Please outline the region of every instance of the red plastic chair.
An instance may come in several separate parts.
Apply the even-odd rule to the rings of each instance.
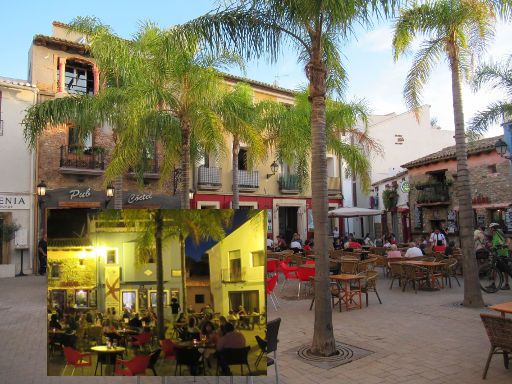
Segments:
[[[132,344],[133,346],[137,346],[142,350],[145,346],[149,344],[151,340],[151,333],[147,332],[145,332],[138,335],[134,335],[133,338]]]
[[[300,297],[300,294],[302,283],[306,283],[309,284],[310,282],[310,277],[314,277],[315,275],[315,268],[309,268],[299,267],[296,273],[298,277],[299,281],[298,298]]]
[[[277,274],[272,277],[266,279],[266,292],[269,296],[274,306],[276,311],[277,311],[277,307],[279,307],[279,303],[277,297],[274,292],[275,287],[277,283],[278,278]]]
[[[306,260],[305,264],[311,265],[315,265],[315,260]]]
[[[293,266],[295,267],[291,267],[285,262],[280,262],[280,267],[281,271],[283,274],[285,279],[281,287],[281,291],[283,289],[286,284],[288,280],[298,280],[297,272],[298,268],[299,267]]]
[[[277,273],[278,271],[278,260],[267,260],[267,274],[271,274],[273,275]]]
[[[176,360],[175,345],[170,339],[165,339],[160,341],[161,348],[164,353],[164,359],[167,360]]]
[[[64,376],[64,373],[69,364],[73,366],[72,375],[73,376],[75,368],[80,367],[82,368],[82,376],[83,374],[83,368],[88,366],[92,366],[91,355],[90,353],[82,353],[70,347],[63,346],[63,349],[66,362],[66,366],[64,368],[62,372],[62,376]]]
[[[135,376],[139,374],[144,374],[149,365],[150,357],[149,355],[137,355],[130,360],[126,360],[118,359],[116,360],[115,369],[115,375],[124,376]]]

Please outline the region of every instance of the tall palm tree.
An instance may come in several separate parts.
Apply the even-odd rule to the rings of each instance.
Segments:
[[[247,163],[248,168],[252,168],[252,165],[259,160],[266,154],[262,132],[262,126],[259,117],[260,108],[254,103],[254,92],[251,87],[247,84],[239,82],[235,85],[233,89],[223,94],[219,104],[219,114],[221,118],[223,129],[232,136],[232,178],[233,182],[232,189],[233,194],[232,201],[232,209],[239,209],[239,173],[238,158],[241,142],[247,144],[249,148]]]
[[[503,89],[508,96],[508,100],[499,100],[489,104],[485,110],[477,113],[472,119],[469,126],[469,130],[477,134],[485,133],[491,124],[501,123],[503,119],[512,118],[512,55],[505,63],[496,63],[483,65],[479,67],[473,80],[473,86],[477,91],[483,84],[489,84],[494,88]]]
[[[69,27],[88,36],[89,51],[100,69],[101,82],[105,85],[97,95],[72,97],[50,100],[30,108],[24,121],[27,140],[34,146],[39,135],[50,125],[72,121],[76,124],[80,136],[85,137],[98,126],[106,123],[111,126],[116,137],[116,145],[105,175],[105,183],[127,171],[130,167],[138,170],[137,174],[141,180],[149,149],[154,152],[154,142],[158,141],[163,146],[164,162],[161,172],[163,177],[170,175],[178,160],[182,170],[181,186],[182,208],[189,208],[190,161],[197,156],[201,149],[214,152],[223,142],[220,118],[213,112],[222,78],[212,66],[235,62],[235,57],[225,54],[216,57],[199,53],[198,42],[193,42],[186,47],[168,44],[167,34],[151,24],[142,25],[133,40],[125,40],[118,37],[107,27],[94,18],[77,18]]]
[[[472,58],[481,54],[488,40],[492,37],[495,18],[493,3],[501,3],[497,2],[470,0],[440,0],[414,4],[408,9],[402,11],[395,25],[393,48],[395,60],[407,50],[418,35],[424,35],[427,39],[415,56],[412,67],[408,74],[404,88],[404,96],[409,107],[416,108],[420,105],[420,96],[423,85],[426,83],[435,63],[443,57],[447,59],[451,73],[451,79],[455,133],[457,169],[457,177],[456,190],[459,207],[460,238],[463,251],[464,289],[464,305],[475,307],[484,306],[478,279],[477,263],[474,255],[473,230],[473,216],[469,173],[467,161],[467,148],[461,90],[461,77],[468,74]]]
[[[325,100],[328,89],[342,94],[346,78],[341,62],[337,43],[351,34],[354,23],[368,24],[372,15],[388,14],[400,2],[396,0],[352,0],[343,2],[322,0],[253,0],[225,8],[198,18],[186,24],[172,29],[169,34],[180,37],[176,40],[183,40],[183,36],[199,36],[213,51],[228,48],[247,58],[253,58],[268,54],[272,60],[276,58],[283,44],[290,43],[298,49],[298,58],[305,66],[305,72],[309,82],[309,101],[311,105],[312,202],[315,225],[315,251],[318,255],[315,294],[316,299],[314,332],[311,352],[318,355],[327,356],[334,354],[335,349],[329,293],[328,260],[328,222],[326,139],[326,129]]]

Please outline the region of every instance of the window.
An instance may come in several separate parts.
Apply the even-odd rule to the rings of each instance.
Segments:
[[[131,311],[136,311],[136,299],[137,295],[135,290],[131,290],[133,291],[123,291],[122,294],[122,308],[127,308]]]
[[[259,251],[255,252],[251,252],[252,265],[253,267],[257,267],[264,266],[266,258],[265,257],[265,253],[262,251]]]
[[[335,177],[336,171],[335,163],[335,159],[332,157],[327,157],[327,176],[330,177]]]
[[[89,299],[88,301],[89,295],[89,291],[87,290],[77,290],[75,293],[75,303],[78,308],[82,307],[88,307]]]
[[[65,73],[64,86],[66,91],[71,94],[84,94],[93,95],[94,87],[94,80],[92,66],[89,64],[73,60],[67,60],[65,67]],[[59,65],[57,68],[57,77],[60,81],[61,76]]]
[[[106,263],[109,264],[117,264],[117,251],[114,249],[110,250],[107,250],[106,257]]]
[[[247,159],[247,148],[240,148],[238,155],[238,169],[241,170],[248,170]]]
[[[240,250],[235,250],[237,251],[230,251],[229,254],[229,271],[230,281],[240,281],[242,280],[241,275],[241,257]]]
[[[155,308],[157,304],[157,292],[153,290],[150,290],[150,303],[151,307]],[[163,295],[163,302],[164,306],[168,305],[169,301],[168,300],[168,290],[164,290]]]
[[[195,297],[195,303],[198,304],[203,304],[205,302],[205,298],[204,294],[196,294]]]
[[[491,164],[493,165],[488,165],[488,171],[490,174],[494,174],[497,173],[497,168],[496,164]]]
[[[81,139],[79,136],[79,130],[75,127],[69,127],[68,132],[68,148],[69,152],[75,152],[79,148],[85,150],[92,147],[93,143],[92,142],[92,135],[89,133],[85,138]]]
[[[242,304],[247,311],[253,311],[255,310],[261,313],[259,305],[259,294],[256,290],[254,291],[233,291],[228,293],[230,305],[230,309],[234,310],[238,310],[239,306]]]

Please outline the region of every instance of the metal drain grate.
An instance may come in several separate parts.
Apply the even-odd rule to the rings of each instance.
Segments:
[[[331,369],[350,362],[368,356],[374,352],[343,343],[336,342],[336,348],[337,354],[329,357],[323,357],[311,354],[309,344],[302,345],[284,352],[286,353],[295,355],[302,362],[324,369]]]

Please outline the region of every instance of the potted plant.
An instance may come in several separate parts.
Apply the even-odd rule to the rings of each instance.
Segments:
[[[4,223],[2,227],[2,241],[4,242],[8,242],[12,241],[15,237],[15,233],[22,227],[18,224],[13,222],[14,223]]]
[[[386,210],[391,210],[389,209],[395,208],[398,202],[398,194],[396,190],[394,189],[385,189],[382,196],[383,200],[383,203]]]

